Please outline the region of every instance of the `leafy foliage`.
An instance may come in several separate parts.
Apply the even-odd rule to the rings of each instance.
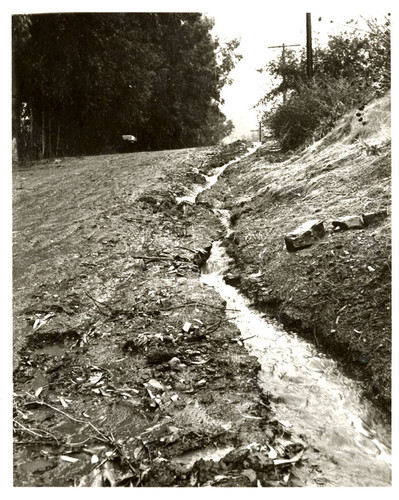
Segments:
[[[19,157],[46,157],[56,155],[91,154],[110,151],[121,145],[121,135],[126,134],[136,135],[139,149],[169,148],[195,146],[218,142],[231,129],[220,109],[220,91],[239,56],[234,53],[239,43],[233,40],[223,47],[210,36],[212,21],[198,13],[185,13],[91,14],[54,14],[19,16],[13,16],[14,112],[13,120],[14,132],[18,139]]]
[[[390,88],[390,21],[388,16],[382,26],[374,19],[366,20],[367,30],[360,32],[356,29],[350,33],[346,32],[331,36],[326,47],[316,46],[313,53],[314,67],[314,78],[308,79],[306,73],[306,55],[303,50],[298,56],[294,51],[286,50],[285,59],[280,58],[270,63],[265,70],[277,78],[277,84],[259,103],[272,103],[272,109],[263,115],[263,120],[280,141],[283,150],[294,149],[326,134],[332,127],[339,117],[355,106],[362,107],[373,98],[381,95]],[[281,103],[279,97],[284,92],[287,96],[286,102]]]

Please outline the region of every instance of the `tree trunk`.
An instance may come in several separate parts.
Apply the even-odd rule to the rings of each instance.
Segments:
[[[48,153],[49,157],[52,157],[52,143],[51,139],[52,129],[51,124],[52,126],[51,113],[49,108],[48,113]]]
[[[60,123],[58,123],[57,135],[56,148],[56,155],[58,158],[59,154],[60,138]]]
[[[42,129],[41,133],[42,147],[42,157],[43,159],[46,151],[46,146],[45,127],[45,112],[43,106],[42,108]]]

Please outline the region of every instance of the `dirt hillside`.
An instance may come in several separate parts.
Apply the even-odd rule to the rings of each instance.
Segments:
[[[203,202],[210,196],[218,197],[220,206],[231,210],[234,231],[227,244],[228,252],[236,259],[228,281],[240,288],[257,307],[271,313],[287,327],[299,332],[320,347],[337,357],[351,374],[364,380],[366,393],[389,412],[391,396],[391,182],[390,94],[366,106],[361,123],[354,111],[343,118],[327,136],[301,153],[293,156],[282,156],[271,139],[257,151],[257,157],[239,163],[226,170],[213,193],[204,193]],[[324,222],[325,235],[310,246],[296,251],[287,251],[285,236],[310,220]],[[364,227],[346,230],[336,224],[342,217],[363,215],[369,221]]]

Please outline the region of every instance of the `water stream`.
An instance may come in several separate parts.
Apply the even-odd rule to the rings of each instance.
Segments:
[[[256,355],[261,365],[259,384],[264,391],[272,394],[273,408],[277,419],[295,432],[297,436],[304,435],[309,446],[305,455],[319,467],[328,486],[391,486],[391,465],[390,434],[377,410],[360,396],[361,392],[358,384],[341,373],[335,361],[318,352],[316,348],[293,333],[285,331],[277,322],[263,317],[249,306],[248,300],[234,288],[223,281],[223,275],[231,264],[220,241],[214,243],[211,254],[201,278],[203,283],[216,289],[226,302],[227,316],[239,329],[243,338],[253,337],[244,343],[252,355]]]
[[[261,365],[259,384],[264,391],[272,395],[272,405],[277,419],[298,436],[303,435],[308,447],[305,454],[311,463],[315,464],[324,477],[326,486],[391,486],[391,436],[380,414],[370,403],[361,397],[361,388],[357,383],[340,372],[336,362],[318,351],[314,346],[291,332],[286,331],[276,322],[252,309],[247,299],[234,288],[224,282],[223,277],[231,265],[231,260],[227,255],[221,241],[216,241],[201,277],[204,286],[212,286],[226,302],[226,314],[229,320],[238,327],[250,353],[256,355]],[[185,200],[193,202],[198,194],[213,185],[228,166],[240,160],[236,159],[215,170],[212,176],[207,177],[207,184],[192,192]],[[214,209],[226,229],[227,234],[231,231],[228,210]],[[320,484],[309,478],[306,486],[315,486]],[[259,145],[255,145],[245,156],[254,152]]]
[[[255,152],[258,147],[259,147],[260,143],[253,143],[253,147],[249,148],[247,152],[240,157],[238,157],[223,165],[212,170],[211,175],[204,175],[206,181],[205,185],[195,185],[192,189],[188,195],[181,197],[176,197],[176,201],[178,204],[186,201],[187,202],[195,203],[197,196],[202,192],[206,190],[211,188],[217,181],[220,176],[227,167],[242,160],[251,154]]]

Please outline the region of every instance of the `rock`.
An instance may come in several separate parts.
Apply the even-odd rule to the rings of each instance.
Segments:
[[[221,459],[220,461],[230,468],[239,469],[243,469],[243,463],[247,458],[250,454],[250,450],[247,448],[238,448],[240,449],[235,449],[230,452]]]
[[[380,222],[387,217],[387,211],[386,209],[381,211],[362,214],[363,221],[366,226],[372,225],[377,223]]]
[[[235,275],[231,273],[227,273],[224,277],[224,279],[225,283],[230,285],[233,286],[237,286],[239,285],[241,281],[241,277],[239,275]]]
[[[188,333],[189,332],[191,327],[191,323],[190,322],[186,322],[183,327],[182,330],[186,333]]]
[[[245,466],[259,471],[267,470],[271,467],[274,468],[274,464],[272,460],[267,456],[264,453],[255,451],[250,454],[246,459]]]
[[[208,243],[204,248],[200,248],[194,249],[197,251],[196,252],[193,257],[193,263],[200,267],[204,265],[208,259],[209,258],[212,246],[212,243]]]
[[[176,371],[181,370],[187,366],[181,362],[179,358],[175,357],[173,357],[173,358],[168,361],[170,362],[168,362],[171,368],[171,369]]]
[[[151,351],[147,354],[146,358],[148,363],[151,364],[159,364],[170,361],[175,355],[177,351],[171,351],[157,350],[158,349]]]
[[[214,402],[214,397],[212,393],[210,392],[205,392],[199,396],[199,401],[204,404],[210,404]]]
[[[154,379],[150,379],[148,382],[148,385],[151,389],[159,391],[163,391],[165,390],[163,385],[158,381]]]
[[[324,236],[325,232],[324,225],[322,221],[318,220],[310,220],[300,226],[292,232],[287,234],[285,237],[285,241],[286,247],[288,251],[295,251],[313,245],[316,241]]]
[[[341,229],[345,230],[352,229],[361,229],[365,227],[365,224],[362,216],[358,216],[354,215],[356,216],[350,216],[342,217],[332,221],[332,224],[336,230],[338,228]]]

